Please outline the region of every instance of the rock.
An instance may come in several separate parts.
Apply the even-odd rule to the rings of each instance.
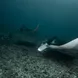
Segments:
[[[37,45],[35,43],[27,41],[20,41],[22,40],[18,41],[14,44],[21,45],[23,45],[29,47],[35,47]]]

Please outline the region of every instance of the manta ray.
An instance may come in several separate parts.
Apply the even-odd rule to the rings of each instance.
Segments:
[[[74,39],[66,43],[60,45],[54,44],[56,40],[54,39],[55,40],[50,40],[52,39],[45,41],[44,43],[40,43],[42,44],[38,47],[38,51],[42,53],[46,52],[44,51],[46,50],[50,48],[50,49],[55,50],[59,52],[63,52],[62,53],[70,55],[78,58],[78,38],[77,38],[75,39]]]

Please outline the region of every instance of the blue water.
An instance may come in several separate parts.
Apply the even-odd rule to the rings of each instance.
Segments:
[[[61,38],[68,39],[70,39],[78,37],[78,0],[2,0],[4,1],[0,1],[0,8],[1,12],[0,17],[1,17],[0,20],[0,30],[1,32],[10,31],[14,31],[19,28],[23,24],[32,29],[34,29],[39,23],[39,27],[38,32],[40,35],[40,37],[46,37],[57,36]]]

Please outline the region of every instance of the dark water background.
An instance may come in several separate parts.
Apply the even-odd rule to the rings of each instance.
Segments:
[[[46,36],[46,37],[57,36],[64,39],[72,39],[78,37],[78,0],[0,0],[0,12],[1,10],[0,15],[0,31],[3,32],[10,32],[14,31],[13,32],[20,28],[21,25],[23,24],[32,29],[34,29],[39,23],[39,27],[38,32],[40,34],[40,38]]]
[[[78,0],[0,0],[0,78],[35,78],[58,78],[56,77],[63,78],[78,78],[78,59],[76,60],[69,56],[70,55],[64,54],[60,52],[52,50],[49,52],[47,49],[47,55],[46,53],[42,54],[39,52],[37,50],[41,43],[43,39],[49,38],[55,36],[60,38],[61,39],[66,40],[68,41],[78,37]],[[38,30],[34,33],[30,32],[32,31],[25,30],[24,32],[20,31],[20,27],[23,25],[32,30],[38,25],[40,25],[39,26]],[[15,45],[4,45],[12,42],[13,43],[14,41]],[[51,56],[51,59],[50,60],[46,58],[44,59],[42,56],[50,58]],[[57,38],[58,39],[56,43],[58,43],[59,39]],[[37,41],[41,42],[37,44]],[[18,46],[20,45],[25,45],[23,46]],[[31,56],[34,55],[35,57]],[[19,45],[16,45],[17,44]]]

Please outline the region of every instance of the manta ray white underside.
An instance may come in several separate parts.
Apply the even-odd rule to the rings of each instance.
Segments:
[[[74,56],[78,57],[78,38],[75,39],[65,44],[59,46],[55,45],[48,45],[47,43],[43,44],[41,44],[41,45],[38,49],[38,51],[43,53],[45,49],[46,50],[48,48],[55,49],[53,50],[58,50],[60,52],[68,54]]]

